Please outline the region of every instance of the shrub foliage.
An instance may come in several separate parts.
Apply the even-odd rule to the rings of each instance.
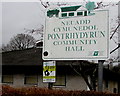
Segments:
[[[72,91],[64,90],[52,90],[45,88],[31,87],[16,88],[15,88],[8,86],[4,85],[3,87],[2,85],[2,96],[120,96],[120,94],[115,94],[102,92],[88,91],[80,91],[76,90]]]

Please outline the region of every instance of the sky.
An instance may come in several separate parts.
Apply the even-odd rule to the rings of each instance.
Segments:
[[[10,38],[11,38],[19,33],[25,33],[25,29],[33,29],[40,28],[42,24],[43,26],[45,22],[44,10],[45,10],[41,4],[39,3],[41,2],[2,2],[2,42],[3,44],[7,44],[10,40]],[[117,14],[112,14],[115,15]],[[115,11],[117,11],[116,9]]]
[[[0,43],[0,48],[2,44],[6,44],[5,45],[9,43],[10,39],[14,37],[12,36],[16,36],[16,35],[21,33],[25,33],[25,29],[36,29],[42,27],[40,26],[45,24],[45,10],[41,4],[39,3],[41,2],[25,2],[19,1],[21,2],[15,2],[15,0],[1,0],[5,2],[0,3],[0,13],[3,15],[0,15],[0,19],[2,18],[0,25],[3,27],[1,28],[0,26],[0,31],[2,28],[2,33],[1,37],[2,39]],[[118,7],[116,6],[111,6],[113,7],[108,7],[106,8],[110,10],[110,26],[116,27],[114,26],[116,26],[116,19],[118,15],[117,16],[118,12]],[[110,48],[113,49],[116,45],[117,44],[111,43]],[[111,2],[114,0],[105,0],[107,3],[107,1]],[[39,39],[39,36],[35,35],[36,39]],[[116,0],[117,3],[120,0]],[[81,0],[84,1],[86,0]],[[94,0],[89,0],[92,1]],[[12,1],[14,2],[9,2]],[[25,1],[27,0],[23,0]],[[1,6],[2,4],[2,8]]]
[[[33,29],[40,28],[43,23],[44,25],[44,20],[45,20],[43,11],[41,10],[44,10],[42,6],[41,7],[40,3],[36,2],[37,3],[27,2],[28,3],[24,2],[3,2],[2,5],[2,42],[3,44],[7,44],[13,36],[17,36],[16,35],[21,33],[25,33],[25,30],[29,29]]]

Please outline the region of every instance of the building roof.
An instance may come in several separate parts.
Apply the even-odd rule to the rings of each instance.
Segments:
[[[38,65],[42,65],[42,64],[44,60],[42,58],[42,48],[28,48],[30,49],[20,50],[6,52],[2,52],[2,65],[30,65],[28,66],[33,65],[31,66]],[[77,64],[73,62],[77,62],[75,61],[57,61],[57,64],[62,65],[69,65],[71,63],[75,65]],[[78,62],[84,62],[86,64],[90,64],[90,62],[81,60]]]
[[[11,73],[17,72],[21,72],[26,73],[26,72],[30,73],[32,69],[33,74],[34,72],[37,73],[42,73],[42,66],[43,62],[42,57],[42,48],[28,48],[30,49],[20,50],[5,52],[2,53],[2,58],[3,72],[6,73],[6,72],[8,73],[13,72]],[[70,74],[75,74],[75,73],[71,67],[70,68],[70,64],[72,64],[74,68],[79,68],[80,65],[78,64],[83,63],[85,65],[83,69],[83,70],[87,70],[88,75],[92,73],[90,72],[93,72],[94,68],[96,68],[96,64],[91,63],[87,61],[82,60],[78,61],[74,61],[74,60],[72,61],[56,61],[58,67],[57,68],[57,72],[61,73],[59,74],[65,74],[63,73]],[[104,73],[103,71],[104,75],[103,74],[104,78],[104,79],[113,80],[120,80],[120,78],[117,77],[120,77],[120,74],[114,72],[104,68]],[[96,73],[97,75],[97,70]],[[88,70],[89,69],[91,70]]]
[[[80,6],[81,8],[81,5],[77,6],[73,6],[65,7],[61,7],[61,11],[64,12],[72,11],[76,11]]]
[[[41,56],[42,52],[42,49],[40,48],[28,48],[30,49],[20,50],[5,52],[3,52],[2,55],[2,65],[38,65],[42,64],[42,54]]]

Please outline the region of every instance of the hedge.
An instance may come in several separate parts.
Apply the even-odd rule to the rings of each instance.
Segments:
[[[87,91],[73,90],[72,91],[66,90],[60,90],[56,89],[58,90],[55,89],[51,90],[46,88],[32,87],[28,87],[16,88],[4,85],[3,87],[2,85],[2,96],[120,96],[120,94],[116,94],[103,92]]]

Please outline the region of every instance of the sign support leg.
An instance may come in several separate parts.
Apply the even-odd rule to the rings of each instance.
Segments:
[[[118,12],[119,22],[120,24],[120,2],[119,0],[118,7]],[[120,28],[119,26],[118,33],[118,42],[120,42]],[[119,81],[118,88],[118,93],[120,93],[120,83]],[[120,47],[118,50],[118,56],[120,57]],[[117,63],[120,65],[120,62]],[[118,59],[120,60],[120,58]]]
[[[104,60],[98,60],[98,91],[101,92],[103,91],[103,66]]]
[[[52,89],[53,83],[48,83],[48,89]]]

